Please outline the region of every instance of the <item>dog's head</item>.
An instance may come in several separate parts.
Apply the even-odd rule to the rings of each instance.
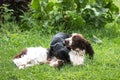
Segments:
[[[65,39],[65,44],[68,48],[69,47],[74,50],[78,48],[78,49],[82,50],[86,50],[84,51],[90,55],[90,57],[93,57],[94,52],[91,45],[82,35],[83,34],[74,33],[72,34],[71,35],[69,38]]]
[[[74,33],[72,34],[71,35],[69,38],[65,39],[65,44],[66,46],[71,48],[72,49],[80,48],[81,49],[85,49],[85,45],[88,44],[89,44],[87,40],[81,35],[83,34]]]

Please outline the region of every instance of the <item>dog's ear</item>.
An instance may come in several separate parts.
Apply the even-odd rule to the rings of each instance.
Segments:
[[[48,49],[47,56],[47,60],[50,61],[54,54],[53,53],[52,49],[50,49],[52,48]]]
[[[50,45],[50,47],[55,47],[56,45],[57,44],[53,45]]]
[[[83,41],[84,40],[85,49],[87,54],[89,54],[89,58],[92,59],[93,59],[94,53],[94,51],[90,43],[91,42],[88,42],[84,37]]]
[[[93,59],[94,53],[94,51],[91,45],[92,44],[88,44],[87,46],[86,44],[86,53],[90,54],[89,55],[89,58],[92,59]]]
[[[82,45],[85,50],[88,55],[89,53],[89,58],[92,59],[93,59],[94,53],[94,51],[89,41],[82,36],[80,37],[82,38],[80,38],[82,42],[83,43],[79,43],[81,44],[81,47]]]
[[[27,52],[27,48],[26,48],[22,50],[19,54],[14,57],[14,59],[17,58],[21,58],[21,56],[25,55]]]

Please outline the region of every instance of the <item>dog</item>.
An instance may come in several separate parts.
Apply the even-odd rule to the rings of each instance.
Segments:
[[[89,58],[92,59],[93,59],[94,52],[92,47],[90,43],[81,35],[83,34],[74,33],[70,35],[72,36],[66,39],[65,40],[65,44],[66,46],[71,48],[71,51],[69,52],[70,60],[73,65],[84,65],[85,57],[84,55],[87,54],[89,54]]]
[[[66,39],[65,40],[65,44],[66,46],[71,48],[73,50],[80,49],[81,50],[85,50],[85,53],[88,54],[90,59],[93,59],[94,53],[94,51],[91,45],[82,35],[83,34],[74,33],[70,35],[72,36]]]
[[[51,61],[49,61],[47,60],[48,52],[49,50],[40,46],[41,47],[29,47],[25,49],[24,49],[17,55],[13,58],[13,61],[16,66],[20,69],[23,69],[27,67],[33,66],[39,64],[49,64],[47,65],[57,68],[55,67],[59,67],[63,65],[63,61],[58,59],[55,57],[52,58]]]
[[[50,50],[49,50],[47,59],[49,60],[54,56],[58,59],[65,61],[63,62],[65,63],[69,63],[70,62],[70,58],[68,52],[69,54],[70,49],[66,47],[64,42],[66,41],[63,41],[67,38],[69,38],[69,34],[68,34],[61,32],[59,33],[54,36],[53,36],[52,40],[50,44]]]

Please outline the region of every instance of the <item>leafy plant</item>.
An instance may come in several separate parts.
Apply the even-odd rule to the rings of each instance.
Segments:
[[[7,7],[8,9],[12,9],[13,11],[13,15],[15,16],[16,20],[19,20],[19,16],[23,14],[23,12],[25,12],[29,10],[29,7],[28,6],[31,1],[32,0],[0,0],[0,6],[5,5],[3,4],[8,5]],[[1,12],[3,12],[1,8],[0,11]],[[0,14],[0,16],[1,16],[1,15]]]
[[[1,15],[0,18],[1,16],[0,25],[0,32],[8,33],[8,31],[11,32],[17,32],[19,28],[15,20],[15,17],[11,15],[13,15],[13,10],[11,9],[6,8],[8,7],[8,5],[4,5],[0,7],[0,8],[2,11]],[[12,17],[11,18],[11,16],[12,16]]]
[[[113,3],[113,0],[101,0],[103,1],[95,0],[70,0],[72,1],[64,0],[33,0],[31,4],[32,5],[32,9],[36,12],[34,13],[33,14],[34,18],[39,19],[42,25],[42,26],[46,24],[47,23],[46,27],[47,26],[54,26],[55,28],[58,27],[63,26],[63,29],[73,28],[78,28],[84,26],[89,26],[99,27],[103,27],[106,23],[111,22],[115,19],[113,17],[117,12],[118,14],[119,10],[117,6]]]
[[[119,8],[113,3],[113,0],[101,0],[103,1],[97,0],[69,0],[71,1],[65,0],[32,0],[29,12],[28,13],[24,13],[24,15],[21,15],[20,20],[17,24],[22,31],[27,30],[39,30],[44,32],[47,31],[50,33],[50,32],[54,32],[56,30],[66,30],[71,29],[84,28],[85,26],[94,27],[100,28],[105,26],[107,23],[111,23],[111,22],[115,21],[115,17],[117,16],[119,12]]]

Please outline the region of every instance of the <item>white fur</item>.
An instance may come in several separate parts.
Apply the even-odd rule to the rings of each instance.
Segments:
[[[85,50],[79,50],[75,49],[77,50],[71,50],[69,53],[70,59],[73,65],[84,65],[84,58]]]
[[[30,47],[26,49],[28,50],[27,51],[26,54],[21,56],[22,57],[13,59],[13,61],[19,69],[24,69],[26,67],[32,66],[36,64],[46,63],[47,61],[47,52],[48,52],[46,48],[40,47]]]
[[[63,64],[64,61],[61,60],[56,58],[57,57],[53,57],[51,61],[50,60],[49,65],[53,67],[57,67],[60,66],[59,63],[60,60]]]
[[[72,37],[71,37],[64,40],[69,41],[69,44],[67,45],[71,46],[72,44]]]
[[[64,40],[69,41],[69,44],[67,45],[71,46],[73,42],[72,40],[73,36],[77,35],[77,33],[74,33],[71,35],[72,36]],[[82,35],[81,34],[81,36],[82,36]]]

